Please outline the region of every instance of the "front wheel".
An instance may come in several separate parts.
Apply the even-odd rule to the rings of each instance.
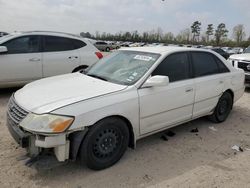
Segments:
[[[209,117],[210,120],[216,123],[220,123],[225,121],[226,120],[228,116],[231,111],[233,104],[233,99],[230,93],[226,92],[221,96],[221,97],[218,102],[216,107],[212,115],[210,116]]]
[[[82,144],[80,150],[80,154],[81,162],[86,164],[88,168],[95,170],[100,170],[111,166],[121,159],[127,148],[129,140],[129,131],[127,127],[126,123],[118,118],[107,118],[97,123],[92,127],[91,127]]]

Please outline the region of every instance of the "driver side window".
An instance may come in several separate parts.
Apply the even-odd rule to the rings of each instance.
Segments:
[[[180,52],[182,53],[177,53],[170,55],[163,60],[154,71],[153,70],[152,76],[157,75],[167,76],[169,77],[169,81],[172,82],[184,80],[190,78],[189,69],[189,63],[188,54],[184,52]]]
[[[25,36],[16,38],[11,40],[4,43],[3,46],[6,46],[8,50],[8,54],[13,54],[30,53],[34,53],[39,52],[39,36],[33,35],[35,36]]]

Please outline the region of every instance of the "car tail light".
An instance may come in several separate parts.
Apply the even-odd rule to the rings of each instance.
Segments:
[[[102,53],[100,52],[95,52],[96,56],[100,59],[104,58],[103,57]]]

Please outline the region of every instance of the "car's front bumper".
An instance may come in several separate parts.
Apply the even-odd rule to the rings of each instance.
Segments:
[[[30,138],[31,134],[29,133],[27,133],[20,129],[19,127],[12,124],[10,119],[8,117],[7,119],[7,126],[10,133],[17,143],[23,148],[28,148],[30,144]]]
[[[67,160],[68,158],[69,160],[69,140],[67,140],[67,138],[65,134],[54,135],[48,136],[40,135],[28,132],[24,130],[18,126],[11,123],[12,122],[8,117],[7,120],[7,126],[11,135],[14,139],[22,148],[26,148],[28,152],[29,156],[33,157],[43,153],[44,149],[52,149],[52,150],[56,157],[58,161],[62,162]]]
[[[246,73],[245,71],[245,83],[246,87],[250,87],[250,73]]]

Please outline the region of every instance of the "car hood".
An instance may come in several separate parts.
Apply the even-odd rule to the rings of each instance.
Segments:
[[[47,113],[64,106],[81,101],[119,91],[125,89],[127,86],[120,85],[108,82],[78,73],[74,73],[72,74],[68,74],[47,78],[36,81],[28,84],[14,94],[14,97],[18,105],[19,105],[26,110],[38,114]]]
[[[231,59],[242,60],[250,61],[250,53],[247,53],[243,54],[239,54],[231,55],[230,57]]]

